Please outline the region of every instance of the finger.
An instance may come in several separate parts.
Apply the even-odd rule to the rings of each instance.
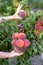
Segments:
[[[13,53],[15,51],[13,50],[10,52]]]
[[[15,12],[17,13],[15,14],[18,14],[20,12],[26,12],[23,10],[19,10]]]
[[[21,12],[26,12],[24,10],[21,10],[17,11],[18,13]]]
[[[16,18],[21,20],[24,19],[20,17]]]
[[[24,10],[19,10],[19,12],[27,12]]]
[[[22,5],[23,4],[19,4],[17,10],[17,11],[21,9]]]
[[[22,8],[22,4],[19,5],[19,10]]]
[[[18,56],[25,54],[23,53],[19,53]]]

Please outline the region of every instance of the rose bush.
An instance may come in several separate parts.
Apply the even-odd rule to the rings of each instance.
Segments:
[[[43,52],[43,32],[40,33],[40,35],[37,37],[36,34],[38,35],[39,34],[39,31],[36,33],[36,29],[35,29],[36,24],[37,24],[39,19],[41,18],[43,23],[43,10],[38,10],[36,13],[30,9],[34,7],[31,7],[31,5],[29,4],[30,3],[30,0],[25,0],[25,1],[21,2],[21,0],[17,0],[16,1],[14,0],[14,2],[12,2],[12,0],[10,0],[8,1],[8,0],[0,0],[0,16],[1,16],[3,15],[6,16],[7,15],[8,16],[8,15],[12,15],[16,11],[17,5],[13,3],[16,2],[17,4],[20,3],[20,2],[23,3],[25,6],[24,5],[22,9],[26,10],[26,18],[23,19],[22,21],[16,20],[14,22],[13,20],[10,21],[6,23],[6,22],[4,22],[2,24],[0,24],[0,51],[11,51],[12,50],[11,42],[12,38],[15,38],[12,35],[14,32],[17,32],[20,33],[22,32],[26,34],[26,37],[27,39],[30,40],[31,45],[27,49],[23,56],[21,56],[17,58],[18,62],[17,65],[32,65],[30,64],[29,59],[30,57],[34,55],[40,54],[41,52]],[[11,65],[8,59],[0,59],[0,65]],[[40,29],[43,29],[43,28],[40,27]],[[11,3],[9,3],[10,1]],[[36,2],[36,4],[38,3]],[[17,34],[16,35],[19,36]],[[18,25],[20,25],[18,26]],[[43,0],[42,0],[43,1]],[[43,3],[42,4],[43,4]],[[40,7],[40,6],[39,6]],[[30,8],[31,7],[31,8]],[[35,33],[36,33],[36,34]],[[14,41],[13,41],[14,42]]]

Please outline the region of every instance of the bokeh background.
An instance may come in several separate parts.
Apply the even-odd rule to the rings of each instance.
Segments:
[[[13,15],[16,11],[17,7],[19,4],[20,3],[25,5],[21,8],[24,9],[27,13],[27,14],[26,18],[21,21],[19,20],[11,20],[7,22],[4,20],[4,22],[0,24],[0,51],[3,51],[8,52],[12,51],[11,43],[11,39],[13,38],[11,38],[13,33],[16,32],[20,32],[19,28],[17,26],[18,24],[22,24],[23,26],[24,32],[26,35],[28,40],[29,39],[31,43],[31,44],[29,48],[27,48],[27,49],[23,56],[17,57],[16,61],[17,59],[17,63],[16,64],[15,57],[11,59],[0,59],[0,65],[31,65],[30,61],[29,60],[30,57],[35,55],[39,55],[42,51],[43,53],[43,33],[38,37],[36,37],[35,32],[35,25],[40,17],[41,18],[42,18],[43,21],[43,0],[0,0],[0,18],[2,16],[6,16]]]

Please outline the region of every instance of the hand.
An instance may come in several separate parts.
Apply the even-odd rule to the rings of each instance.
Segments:
[[[23,11],[25,10],[21,10],[22,5],[19,4],[17,8],[17,10],[13,16],[12,15],[13,19],[20,19],[21,20],[23,18],[18,15],[18,13],[22,11]]]
[[[23,52],[20,52],[20,53],[14,50],[10,52],[10,56],[12,57],[16,56],[20,56],[23,55]]]

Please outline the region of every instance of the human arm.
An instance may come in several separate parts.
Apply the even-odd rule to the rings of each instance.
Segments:
[[[0,58],[11,58],[15,56],[19,56],[23,54],[24,53],[20,52],[22,53],[16,52],[14,50],[10,52],[0,52]]]
[[[18,5],[17,10],[13,15],[9,16],[4,16],[0,17],[0,23],[4,22],[2,21],[5,20],[7,21],[17,19],[21,20],[22,18],[17,14],[20,12],[25,10],[21,10],[22,5]]]

